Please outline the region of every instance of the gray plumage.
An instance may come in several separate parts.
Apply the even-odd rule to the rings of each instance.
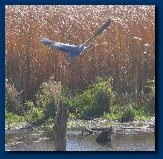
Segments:
[[[86,47],[85,45],[90,41],[96,36],[98,35],[106,29],[111,23],[111,19],[109,20],[101,27],[97,30],[93,36],[92,36],[82,44],[77,46],[73,45],[66,44],[58,42],[53,41],[46,38],[40,38],[40,41],[52,48],[56,49],[60,51],[69,53],[67,57],[72,59],[71,60],[69,67],[73,62],[76,57],[86,50],[90,49],[92,47],[98,45],[96,44],[91,44],[90,46]]]

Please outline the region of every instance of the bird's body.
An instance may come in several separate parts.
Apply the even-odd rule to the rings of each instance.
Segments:
[[[73,45],[66,44],[58,42],[53,41],[46,38],[40,38],[40,41],[52,48],[56,49],[60,51],[69,53],[67,57],[70,58],[71,58],[71,62],[70,65],[71,65],[76,57],[86,50],[87,50],[92,47],[97,45],[98,44],[93,44],[87,47],[85,45],[93,38],[98,35],[103,31],[110,25],[111,21],[111,19],[109,20],[101,27],[96,31],[97,32],[82,44],[77,46]]]

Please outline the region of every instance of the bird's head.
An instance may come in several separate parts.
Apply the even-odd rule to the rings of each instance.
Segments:
[[[94,44],[93,42],[92,47],[99,45],[100,44]]]

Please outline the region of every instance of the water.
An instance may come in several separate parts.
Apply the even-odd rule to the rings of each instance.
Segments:
[[[96,134],[84,136],[81,135],[81,129],[70,129],[67,131],[66,140],[66,144],[67,142],[66,149],[68,151],[155,151],[155,137],[153,131],[154,130],[149,129],[144,131],[144,130],[127,129],[123,130],[116,131],[116,133],[112,135],[112,140],[101,144],[97,143],[96,140],[97,135]],[[7,130],[6,128],[5,133],[6,134],[5,141],[5,150],[8,151],[54,151],[54,141],[53,132],[50,128],[50,130],[46,129],[38,129],[30,131],[28,130]]]

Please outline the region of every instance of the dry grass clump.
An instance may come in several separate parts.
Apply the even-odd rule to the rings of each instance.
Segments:
[[[9,112],[12,112],[19,115],[23,113],[24,113],[23,107],[21,101],[21,96],[20,96],[21,94],[15,89],[14,85],[9,84],[8,81],[9,80],[6,80],[5,85],[5,110]]]
[[[72,92],[76,89],[84,90],[88,85],[98,77],[104,78],[109,76],[113,76],[113,88],[118,94],[125,93],[133,94],[136,97],[138,92],[145,92],[145,86],[148,79],[153,79],[155,75],[155,6],[149,6],[86,6],[39,6],[35,5],[31,6],[6,6],[5,16],[6,46],[5,70],[7,79],[14,84],[19,91],[23,90],[24,100],[30,99],[34,99],[34,95],[38,90],[40,84],[47,81],[50,76],[54,75],[54,81],[61,81],[62,86],[68,86]],[[51,49],[43,44],[39,41],[39,37],[46,37],[52,40],[64,43],[68,43],[76,45],[83,43],[88,38],[102,25],[110,18],[112,18],[112,23],[110,27],[100,35],[91,41],[90,43],[98,43],[98,46],[85,52],[76,58],[74,65],[71,68],[67,69],[70,61],[65,54],[59,51]]]

